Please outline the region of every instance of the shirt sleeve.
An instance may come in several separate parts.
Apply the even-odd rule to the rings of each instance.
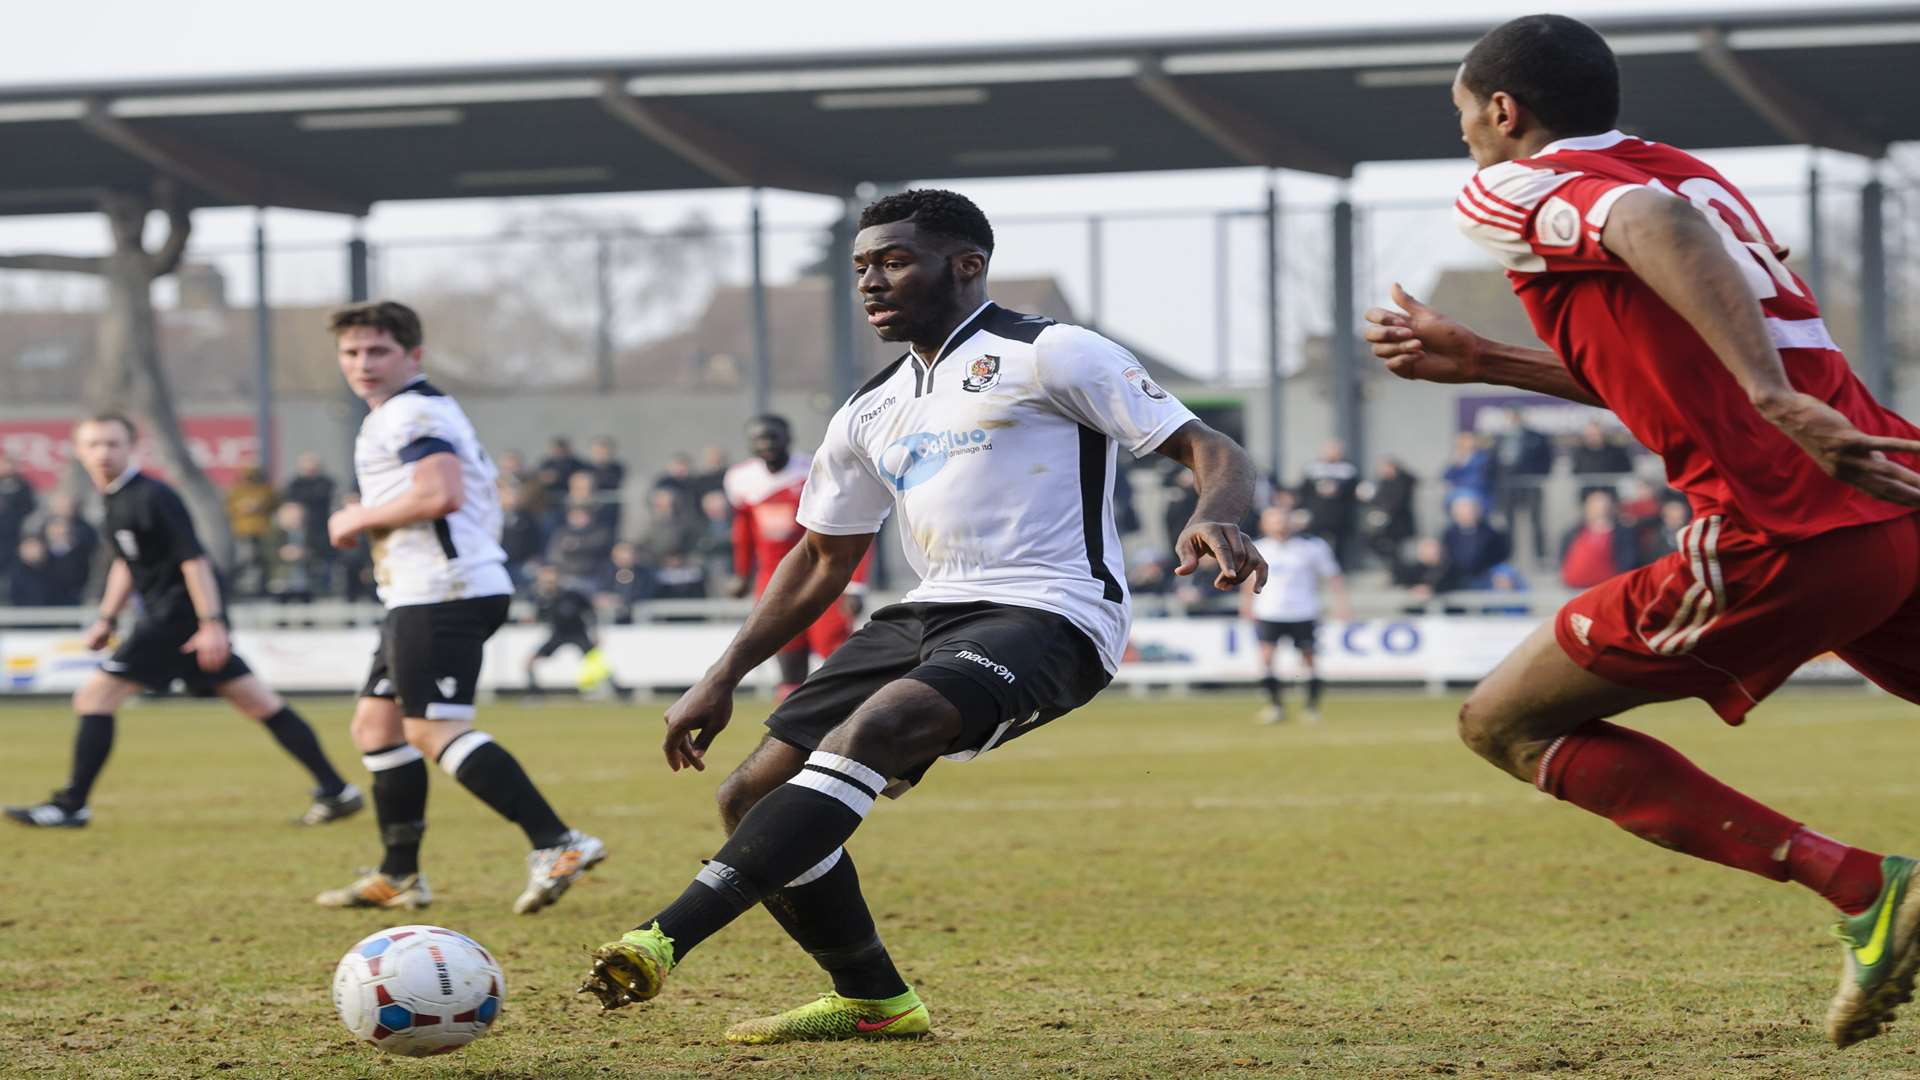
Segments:
[[[1127,349],[1091,331],[1065,324],[1047,328],[1035,342],[1036,376],[1040,389],[1065,415],[1117,441],[1137,458],[1151,452],[1175,431],[1197,417],[1185,405],[1151,379],[1144,367]]]
[[[1455,205],[1455,219],[1462,232],[1510,270],[1526,273],[1592,270],[1626,271],[1628,267],[1601,243],[1602,232],[1615,203],[1632,190],[1663,190],[1634,181],[1551,168],[1547,165],[1509,162],[1481,171],[1465,186]]]
[[[168,563],[177,564],[205,555],[198,540],[190,514],[178,494],[169,488],[155,486],[153,490],[152,509],[152,524],[155,532],[162,540]]]
[[[877,532],[894,507],[892,489],[884,484],[848,433],[854,415],[850,403],[834,414],[821,447],[813,455],[795,519],[809,531],[831,535],[857,535]]]
[[[1323,580],[1342,575],[1342,571],[1332,548],[1330,544],[1323,542],[1318,545],[1316,565],[1318,576]]]
[[[394,410],[384,429],[387,445],[404,463],[412,463],[437,453],[454,453],[456,433],[440,411],[432,406],[429,398],[416,394],[402,394],[388,401],[381,408]]]

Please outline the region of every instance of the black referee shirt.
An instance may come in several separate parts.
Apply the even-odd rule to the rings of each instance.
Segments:
[[[126,561],[143,608],[143,619],[161,622],[189,622],[197,619],[180,564],[204,554],[183,501],[170,486],[143,473],[134,473],[105,494],[105,532],[118,557]]]
[[[538,619],[551,627],[553,633],[560,636],[587,636],[596,616],[591,599],[581,592],[562,586],[549,595],[536,592],[535,599]]]

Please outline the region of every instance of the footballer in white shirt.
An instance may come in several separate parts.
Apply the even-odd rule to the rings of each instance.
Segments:
[[[372,544],[378,592],[387,610],[369,674],[354,711],[351,734],[369,772],[383,850],[380,866],[347,886],[322,893],[315,900],[324,907],[420,908],[432,900],[419,863],[427,794],[427,758],[526,834],[533,850],[528,855],[529,883],[512,906],[525,915],[550,905],[606,855],[601,840],[564,825],[514,756],[475,725],[475,693],[487,641],[507,617],[512,589],[501,548],[496,469],[459,404],[429,383],[422,370],[424,332],[418,314],[401,303],[382,301],[335,311],[331,321],[341,370],[351,390],[370,407],[355,444],[355,473],[363,502],[335,512],[328,521],[329,538],[336,548],[355,547],[364,531]]]
[[[738,1043],[922,1035],[930,1029],[926,1007],[900,977],[878,935],[844,846],[881,794],[900,795],[941,757],[965,760],[1033,730],[1089,701],[1109,682],[1126,644],[1130,608],[1111,503],[1118,452],[1163,454],[1195,470],[1200,504],[1175,544],[1184,576],[1212,558],[1222,591],[1265,580],[1265,565],[1238,526],[1252,501],[1252,467],[1241,447],[1194,417],[1121,346],[1089,330],[999,308],[986,295],[993,229],[974,203],[950,191],[910,189],[865,207],[850,257],[866,319],[882,339],[909,346],[839,409],[814,457],[796,516],[806,535],[784,559],[725,654],[666,714],[668,766],[704,768],[704,752],[730,719],[735,686],[837,600],[885,519],[896,514],[905,557],[921,583],[899,603],[882,608],[774,711],[765,740],[721,786],[718,797],[730,838],[678,899],[622,938],[599,949],[585,985],[608,1008],[650,999],[693,947],[762,902],[832,978],[833,992],[791,1012],[737,1024],[726,1035]]]
[[[1316,666],[1316,639],[1322,608],[1322,586],[1333,596],[1335,618],[1344,621],[1352,617],[1345,581],[1330,543],[1306,532],[1313,516],[1308,511],[1278,504],[1263,510],[1259,522],[1260,537],[1254,544],[1269,568],[1269,584],[1257,593],[1250,584],[1242,587],[1241,616],[1254,624],[1263,688],[1269,699],[1259,718],[1265,723],[1279,723],[1286,717],[1275,663],[1282,640],[1291,642],[1299,657],[1306,686],[1305,723],[1319,723],[1323,684]]]

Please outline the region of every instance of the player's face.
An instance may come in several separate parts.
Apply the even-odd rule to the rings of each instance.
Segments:
[[[125,472],[131,460],[133,447],[130,434],[124,426],[116,422],[86,421],[77,426],[74,435],[75,452],[89,478],[97,488],[104,490]]]
[[[790,439],[786,430],[776,425],[762,424],[749,429],[748,440],[750,451],[757,457],[771,465],[784,459],[789,455]]]
[[[854,242],[853,261],[856,287],[869,323],[882,340],[920,342],[946,332],[960,302],[963,279],[970,282],[985,271],[985,259],[979,252],[963,249],[956,251],[936,238],[924,236],[912,222],[897,222],[861,229]]]
[[[1452,86],[1452,97],[1459,119],[1463,141],[1477,166],[1483,169],[1512,159],[1513,154],[1506,144],[1507,140],[1500,126],[1500,101],[1507,95],[1497,93],[1482,102],[1457,76]]]
[[[359,326],[342,329],[337,338],[337,354],[342,373],[354,393],[370,404],[376,405],[391,397],[420,373],[422,348],[403,349],[387,330]]]
[[[1271,507],[1262,511],[1259,522],[1260,530],[1264,536],[1276,539],[1284,539],[1288,534],[1288,511],[1279,507]]]

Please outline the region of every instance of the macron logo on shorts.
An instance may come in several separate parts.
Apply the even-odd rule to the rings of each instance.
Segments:
[[[999,664],[988,657],[971,651],[964,650],[957,653],[957,659],[975,663],[991,671],[1010,684],[1016,682],[1016,677],[1010,669],[1003,665]]]

